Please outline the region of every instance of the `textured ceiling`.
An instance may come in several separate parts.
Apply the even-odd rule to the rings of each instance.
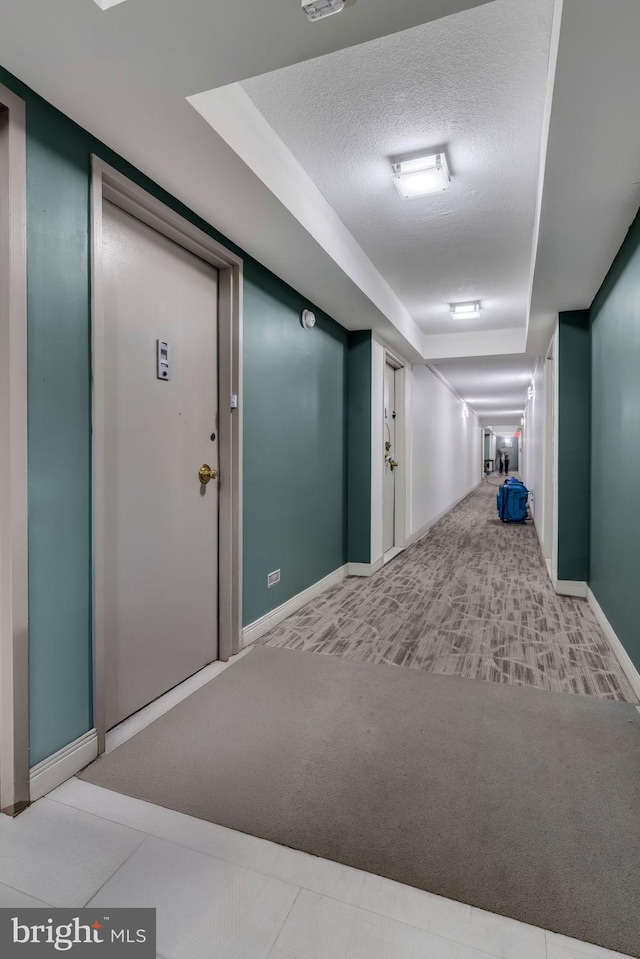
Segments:
[[[531,243],[536,152],[539,144],[546,52],[551,0],[408,0],[357,0],[339,16],[309,25],[296,0],[237,0],[223,8],[213,0],[129,0],[103,12],[92,0],[25,0],[1,5],[0,63],[259,259],[348,328],[374,327],[389,340],[396,331],[385,304],[376,306],[369,292],[265,185],[185,99],[190,94],[276,70],[250,86],[257,101],[265,82],[280,83],[291,65],[306,60],[313,72],[294,89],[287,83],[277,110],[310,117],[308,143],[298,144],[315,160],[329,154],[321,169],[311,172],[327,197],[334,187],[343,196],[345,212],[371,218],[357,236],[371,256],[370,239],[380,245],[376,261],[386,278],[407,276],[415,288],[402,296],[425,324],[439,316],[446,333],[464,328],[447,319],[446,301],[481,296],[487,307],[480,323],[493,328],[523,323],[526,233]],[[587,305],[605,274],[640,201],[640,125],[633,122],[640,79],[640,2],[633,0],[564,0],[534,289],[529,351],[537,356],[546,349],[554,312]],[[445,142],[455,177],[449,194],[409,204],[400,202],[388,178],[387,154]],[[488,360],[483,382],[458,379],[455,364],[438,363],[461,395],[490,401],[504,368]],[[505,347],[519,349],[510,333],[486,334],[495,347],[481,349],[469,334],[470,352],[496,353]],[[397,51],[415,29],[425,34],[424,45],[405,56]],[[505,379],[502,409],[522,407],[521,391],[507,392]],[[361,143],[360,175],[349,155],[352,143]],[[324,128],[315,114],[324,99],[330,106]],[[376,221],[389,208],[396,212],[388,230]],[[366,61],[369,44],[379,52],[374,70]],[[361,115],[353,116],[351,91],[357,89]],[[407,235],[423,233],[424,246],[406,242]],[[375,126],[382,116],[395,124],[389,129]],[[346,186],[337,181],[344,168],[350,179]],[[444,349],[423,356],[454,356]],[[467,213],[455,205],[466,197]],[[504,361],[515,371],[518,357]],[[383,37],[389,36],[389,66]]]
[[[280,138],[286,144],[425,332],[446,333],[525,326],[531,267],[533,226],[553,8],[553,0],[496,0],[492,4],[243,82],[243,87]],[[411,201],[400,200],[389,176],[389,157],[445,146],[453,175],[447,193]],[[481,299],[484,307],[480,320],[451,322],[447,306],[450,301]]]
[[[297,0],[233,0],[224,4],[216,0],[128,0],[103,11],[93,0],[6,0],[1,5],[0,64],[156,182],[349,329],[372,325],[402,339],[389,317],[281,203],[194,110],[186,98],[194,92],[211,89],[438,18],[457,13],[486,0],[355,0],[338,16],[310,24]]]
[[[588,307],[603,280],[640,205],[640,125],[637,121],[640,80],[640,58],[637,51],[640,38],[640,2],[633,0],[564,0],[549,138],[531,314],[532,318],[528,347],[530,352],[543,352],[549,339],[558,311]]]
[[[503,356],[472,357],[439,361],[433,366],[478,416],[483,426],[498,422],[518,422],[526,403],[528,387],[531,383],[536,360],[525,356]]]
[[[143,84],[157,92],[169,90],[184,97],[196,91],[216,87],[415,26],[491,0],[354,0],[342,15],[311,25],[301,8],[300,0],[184,0],[131,0],[115,4],[108,0],[98,0],[98,6],[90,0],[8,0],[2,3],[2,65],[11,70],[13,62],[21,62],[30,73],[21,77],[29,82],[55,64],[64,74],[75,66],[94,71],[109,85],[130,85],[133,96]],[[28,40],[36,46],[43,35],[49,38],[48,60],[37,62]]]

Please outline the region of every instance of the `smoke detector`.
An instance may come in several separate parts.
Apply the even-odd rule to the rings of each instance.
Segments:
[[[301,5],[310,21],[314,21],[341,12],[345,5],[345,0],[301,0]]]

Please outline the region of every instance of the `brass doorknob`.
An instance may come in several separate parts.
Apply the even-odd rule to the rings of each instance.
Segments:
[[[216,479],[218,476],[218,470],[214,468],[212,469],[209,465],[205,464],[200,467],[198,475],[200,482],[204,485],[208,484],[211,479]]]

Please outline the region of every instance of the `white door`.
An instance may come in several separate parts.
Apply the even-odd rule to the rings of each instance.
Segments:
[[[396,436],[395,426],[396,422],[395,369],[387,362],[385,368],[384,391],[384,418],[385,440],[385,453],[383,499],[383,551],[386,552],[395,545],[395,466],[396,460],[395,445]]]
[[[218,469],[217,414],[217,270],[115,206],[105,201],[103,211],[104,377],[105,389],[104,566],[105,704],[107,730],[217,658],[218,485],[215,479],[202,486],[198,473],[202,464]],[[158,378],[157,341],[168,342],[168,378]]]

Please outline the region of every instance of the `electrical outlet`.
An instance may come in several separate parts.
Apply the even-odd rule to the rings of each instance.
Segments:
[[[279,568],[278,570],[268,573],[267,581],[268,589],[276,585],[280,582],[280,576],[281,572]]]

